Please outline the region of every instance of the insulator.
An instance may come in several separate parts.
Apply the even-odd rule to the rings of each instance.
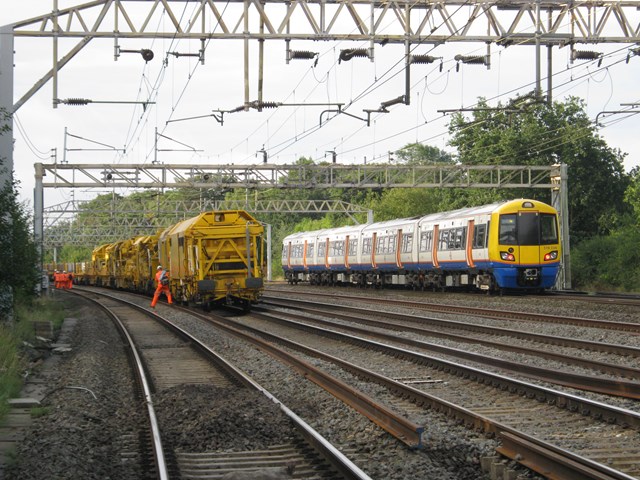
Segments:
[[[318,54],[317,52],[305,51],[296,51],[290,50],[291,59],[312,59]]]
[[[599,58],[603,55],[601,52],[589,51],[584,51],[572,50],[571,55],[572,60],[594,60]]]
[[[339,61],[348,61],[355,57],[368,57],[367,49],[346,49],[341,51],[339,57]]]
[[[487,60],[485,56],[470,56],[456,55],[454,58],[456,61],[467,64],[480,64],[485,65],[487,64]]]
[[[390,106],[404,102],[404,95],[402,95],[394,99],[386,101],[381,103],[381,108],[385,109]]]
[[[87,105],[87,104],[91,103],[91,100],[87,99],[77,98],[70,98],[62,102],[65,103],[65,104],[75,106]]]
[[[438,59],[438,58],[433,56],[427,55],[412,55],[411,58],[411,63],[414,64],[427,64],[432,63]]]
[[[263,109],[268,108],[278,108],[279,105],[278,102],[259,102],[258,105],[258,107]]]

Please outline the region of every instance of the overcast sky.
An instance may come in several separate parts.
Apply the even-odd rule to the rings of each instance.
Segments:
[[[52,163],[51,150],[57,149],[58,162],[66,155],[68,163],[151,163],[156,157],[154,145],[156,127],[164,137],[159,138],[157,158],[162,163],[253,165],[262,161],[261,148],[268,150],[270,163],[291,164],[302,155],[316,160],[331,159],[325,151],[335,150],[340,163],[388,162],[388,153],[416,141],[449,150],[447,128],[449,117],[438,110],[472,107],[480,95],[489,99],[492,107],[514,96],[532,91],[535,85],[534,47],[491,47],[492,68],[476,65],[463,65],[457,73],[454,55],[483,55],[487,46],[474,43],[459,43],[415,52],[444,57],[443,72],[435,65],[414,65],[411,70],[411,105],[392,105],[388,114],[373,114],[371,125],[343,114],[319,128],[321,112],[328,107],[292,107],[225,114],[223,126],[211,117],[182,121],[166,122],[239,107],[244,101],[243,68],[243,46],[241,41],[208,42],[204,66],[193,57],[167,57],[166,52],[197,53],[201,42],[158,40],[120,40],[121,49],[152,48],[156,57],[146,64],[138,54],[123,54],[114,62],[114,39],[94,40],[59,73],[58,97],[127,102],[151,99],[157,103],[144,112],[140,105],[116,104],[92,104],[84,107],[63,105],[52,109],[52,86],[50,81],[16,113],[14,175],[21,183],[21,196],[32,203],[35,162]],[[377,109],[381,103],[404,94],[404,75],[395,64],[402,60],[404,46],[376,46],[376,62],[360,58],[337,64],[340,49],[368,47],[352,43],[299,42],[291,48],[320,52],[319,62],[296,60],[286,64],[284,41],[267,42],[263,100],[293,104],[330,103],[351,104],[347,112],[365,118],[364,109]],[[621,103],[640,102],[640,55],[625,62],[628,45],[595,45],[581,48],[606,52],[601,69],[593,62],[570,62],[568,49],[553,48],[554,98],[560,100],[570,95],[583,98],[593,121],[600,111],[621,110]],[[52,67],[52,39],[15,39],[14,97],[18,99]],[[640,164],[638,141],[640,115],[630,116],[609,116],[600,132],[611,147],[627,152],[626,171]],[[2,1],[0,24],[4,25],[46,13],[52,9],[52,2],[45,0]],[[65,189],[46,189],[45,207],[73,198],[70,190]],[[251,43],[251,100],[257,100],[257,42]],[[60,40],[59,55],[64,55],[78,40]],[[103,190],[74,191],[75,198],[92,198]],[[101,147],[88,140],[127,151],[89,151]],[[542,71],[546,77],[546,49],[543,49]],[[60,8],[82,3],[59,1]],[[64,128],[70,133],[64,153]],[[188,17],[194,6],[186,3]],[[629,22],[637,26],[638,17]]]

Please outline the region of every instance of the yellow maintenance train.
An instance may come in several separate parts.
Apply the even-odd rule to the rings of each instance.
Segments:
[[[154,277],[158,264],[169,271],[171,292],[174,300],[186,304],[208,307],[219,305],[231,305],[247,310],[260,299],[263,291],[264,251],[264,226],[244,210],[225,210],[203,212],[197,216],[172,225],[155,235],[139,236],[96,247],[93,251],[91,261],[74,264],[75,283],[79,284],[110,287],[150,294],[155,290]]]

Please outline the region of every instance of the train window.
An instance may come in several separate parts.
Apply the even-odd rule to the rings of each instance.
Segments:
[[[385,237],[378,237],[377,243],[376,246],[376,254],[382,254],[386,253],[386,249],[388,244],[388,237],[384,236]]]
[[[318,256],[320,257],[324,257],[325,253],[325,242],[319,242],[318,247]]]
[[[484,248],[486,244],[485,242],[487,226],[484,224],[479,225],[475,225],[474,227],[473,248]]]
[[[440,233],[440,237],[439,250],[444,251],[442,250],[447,250],[449,245],[449,230],[442,230]]]
[[[426,232],[422,232],[420,238],[420,252],[424,252],[431,251],[432,247],[432,241],[433,231],[428,231]]]
[[[558,244],[558,234],[556,218],[556,214],[541,214],[540,223],[540,236],[541,238],[540,243],[544,245],[553,244]]]
[[[370,254],[372,249],[372,238],[364,238],[363,240],[362,253],[365,254]]]
[[[286,258],[288,254],[288,245],[283,245],[282,252],[282,258]]]
[[[350,240],[349,245],[349,250],[348,254],[351,256],[355,256],[357,253],[358,241],[357,239],[355,240]]]
[[[466,240],[465,237],[466,227],[463,227],[455,229],[455,236],[453,249],[454,248],[459,250],[464,248],[466,244]]]
[[[499,231],[499,243],[503,245],[517,245],[516,230],[516,214],[504,214],[500,216]]]
[[[387,239],[387,244],[385,249],[385,253],[390,254],[392,254],[396,252],[397,240],[397,236],[395,235],[391,235],[386,237]]]
[[[537,245],[540,243],[539,236],[539,217],[537,212],[533,213],[520,213],[518,219],[518,225],[517,232],[519,245]]]
[[[314,245],[313,243],[309,243],[308,245],[307,243],[307,258],[313,258],[314,256]]]
[[[333,241],[335,242],[330,242],[330,251],[329,256],[344,256],[344,241]]]
[[[401,252],[404,253],[412,253],[413,234],[403,234],[402,239]]]

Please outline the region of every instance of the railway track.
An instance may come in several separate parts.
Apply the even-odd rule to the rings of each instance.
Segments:
[[[640,322],[626,322],[575,317],[563,315],[553,315],[537,313],[532,313],[514,310],[506,310],[465,305],[455,305],[405,299],[393,299],[386,297],[381,298],[365,296],[338,294],[334,291],[330,292],[312,292],[305,289],[303,295],[307,298],[325,299],[329,298],[338,300],[358,302],[365,302],[367,306],[374,305],[383,305],[389,307],[408,308],[431,312],[482,317],[494,319],[526,321],[536,323],[543,323],[578,326],[582,327],[607,329],[627,332],[640,336]],[[283,294],[296,295],[296,291],[289,289],[279,289],[271,287],[267,290],[265,298],[269,298],[273,294]]]
[[[499,452],[543,474],[558,474],[557,478],[640,479],[640,472],[634,469],[640,459],[634,451],[639,421],[638,414],[568,394],[513,380],[474,369],[458,370],[456,365],[432,364],[425,358],[419,360],[411,353],[409,362],[401,357],[406,353],[397,348],[392,356],[362,347],[360,339],[346,344],[327,337],[300,331],[297,326],[283,326],[283,321],[252,315],[235,319],[216,319],[216,323],[226,324],[229,330],[247,330],[247,336],[266,338],[270,344],[279,344],[303,353],[301,358],[339,376],[346,383],[358,385],[365,392],[369,392],[373,400],[410,419],[417,425],[431,423],[424,421],[425,416],[447,414],[463,424],[496,436],[501,444]],[[568,429],[561,440],[557,441],[557,425],[565,425]],[[372,382],[384,385],[383,391],[372,387]],[[429,379],[425,372],[424,365],[433,369]],[[304,312],[307,320],[320,315]],[[587,448],[576,447],[576,443],[593,447],[592,452]],[[346,365],[344,358],[348,358],[358,365]],[[594,431],[598,432],[592,438],[588,435]],[[255,322],[263,327],[256,330]],[[551,427],[540,429],[550,423]]]
[[[129,343],[129,348],[136,361],[136,371],[144,388],[144,404],[148,406],[157,478],[221,478],[228,473],[255,475],[267,473],[278,474],[285,478],[295,474],[297,478],[370,479],[363,472],[305,422],[254,381],[189,334],[158,314],[112,295],[99,294],[94,291],[85,291],[80,294],[101,306],[118,323]],[[248,419],[243,429],[234,431],[226,443],[214,438],[222,433],[211,427],[222,426],[209,423],[205,433],[190,416],[180,417],[177,412],[193,410],[194,405],[207,408],[206,418],[229,416]],[[209,436],[197,439],[201,445],[218,445],[213,449],[192,448],[194,442],[184,443],[182,439],[186,433]],[[257,449],[255,438],[267,438],[269,444]],[[238,444],[250,446],[236,452]],[[207,421],[198,415],[198,423]],[[145,371],[149,372],[149,379],[145,377]]]
[[[403,400],[388,401],[396,406],[407,399],[453,415],[471,426],[495,433],[503,443],[500,452],[513,458],[526,459],[523,463],[541,473],[548,472],[550,459],[558,455],[566,455],[567,463],[579,462],[586,471],[579,473],[575,471],[553,478],[639,478],[640,448],[637,431],[640,426],[640,414],[568,394],[524,383],[446,362],[442,363],[394,348],[391,354],[373,353],[362,345],[369,343],[361,339],[345,338],[340,342],[348,342],[349,347],[337,347],[334,341],[315,334],[311,340],[309,329],[300,334],[297,325],[282,326],[282,318],[263,318],[243,321],[254,333],[305,351],[309,355],[321,357],[326,361],[335,363],[357,375],[384,384],[390,392],[396,392]],[[297,345],[297,343],[312,343],[322,354]],[[385,378],[379,371],[393,372],[401,381]],[[552,472],[563,472],[567,468],[563,460],[562,465],[553,465]],[[344,358],[353,359],[360,366],[348,365]],[[427,374],[423,368],[416,367],[415,363],[431,368]],[[415,415],[415,406],[404,408]],[[378,372],[366,372],[362,365],[366,366]],[[341,336],[331,331],[331,339]],[[395,358],[405,359],[402,366],[395,366],[402,361]],[[314,323],[307,313],[307,323]],[[263,325],[258,333],[256,324]],[[280,312],[269,317],[281,316]]]
[[[265,299],[265,305],[283,308],[292,308],[301,313],[287,316],[301,320],[308,319],[310,315],[322,315],[378,329],[374,331],[366,328],[346,325],[332,321],[314,320],[331,328],[347,330],[354,333],[372,336],[387,341],[419,348],[496,367],[548,382],[601,393],[636,399],[640,398],[640,370],[635,366],[640,355],[640,349],[636,347],[573,339],[554,335],[543,335],[507,329],[411,315],[376,311],[374,320],[371,309],[336,305],[329,305],[302,300]],[[460,350],[460,344],[473,344],[504,352],[515,352],[514,361],[506,361],[504,353],[497,358]],[[414,334],[424,338],[443,338],[455,342],[455,346],[446,346],[416,339],[409,339],[384,332],[389,330]],[[524,355],[546,359],[556,363],[553,369],[547,369],[528,365]],[[607,357],[608,361],[581,358],[573,352],[582,350],[597,351]],[[582,375],[562,371],[567,365],[585,370]],[[567,348],[573,353],[559,353],[547,348],[560,345]],[[525,345],[517,345],[512,339],[521,340]],[[445,327],[444,331],[428,327],[434,326]],[[496,341],[495,337],[506,337],[505,341]],[[609,374],[612,378],[603,378],[602,372]],[[473,332],[482,336],[471,336],[466,332]]]

